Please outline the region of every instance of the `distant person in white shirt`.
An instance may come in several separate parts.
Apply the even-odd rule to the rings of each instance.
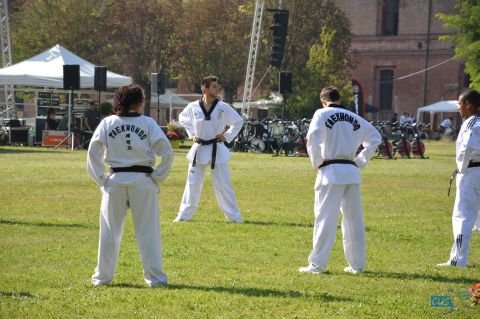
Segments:
[[[400,125],[406,124],[408,117],[408,113],[404,112],[400,117],[399,121]]]
[[[413,113],[410,113],[409,117],[407,119],[407,123],[409,124],[413,124],[417,121],[416,120]]]
[[[440,124],[440,129],[442,133],[446,133],[444,132],[449,128],[451,128],[452,124],[452,118],[445,118]]]

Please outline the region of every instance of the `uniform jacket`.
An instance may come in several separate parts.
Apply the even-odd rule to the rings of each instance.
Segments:
[[[480,167],[468,168],[469,162],[480,162],[480,116],[476,116],[474,115],[465,120],[462,124],[456,142],[456,162],[459,173],[457,177],[457,187],[460,186],[461,179],[465,185],[480,189]]]
[[[220,100],[211,111],[210,120],[206,120],[206,115],[200,105],[198,100],[187,105],[183,111],[179,114],[179,122],[186,130],[189,137],[195,136],[203,140],[210,140],[215,138],[219,134],[223,133],[227,142],[231,142],[237,135],[241,129],[243,124],[243,118],[230,106]],[[187,155],[187,159],[192,163],[196,152],[197,156],[196,160],[198,164],[207,164],[211,161],[212,155],[212,145],[202,145],[194,143]],[[227,148],[223,143],[217,143],[216,164],[225,163],[231,158],[231,154]],[[228,130],[224,132],[225,127],[228,126]]]
[[[133,113],[134,116],[123,116],[111,115],[102,120],[94,132],[88,149],[87,168],[89,174],[99,186],[103,186],[107,181],[111,180],[117,183],[131,183],[140,174],[136,173],[120,173],[109,176],[105,174],[105,163],[112,167],[128,167],[136,165],[143,166],[149,166],[155,169],[151,175],[155,181],[160,182],[166,178],[170,170],[173,160],[173,151],[170,142],[159,126],[152,118],[141,115],[138,113]],[[156,160],[156,156],[162,156],[161,163],[155,167]]]
[[[329,107],[323,108],[316,111],[312,119],[307,135],[307,148],[313,168],[317,168],[326,160],[342,159],[354,161],[358,167],[347,164],[332,164],[321,168],[318,173],[322,175],[321,184],[360,184],[360,177],[359,168],[363,168],[371,157],[381,141],[381,136],[374,126],[358,115],[347,110],[342,106],[331,104]],[[356,153],[360,145],[364,146],[362,150],[357,156]]]

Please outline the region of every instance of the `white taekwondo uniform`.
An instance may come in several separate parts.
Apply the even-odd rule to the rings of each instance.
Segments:
[[[315,195],[314,210],[315,218],[313,236],[313,249],[307,259],[312,267],[326,269],[331,249],[335,239],[339,211],[343,212],[342,228],[344,251],[347,262],[354,270],[363,270],[366,262],[366,243],[360,189],[360,175],[359,168],[363,168],[371,157],[381,141],[381,135],[372,125],[361,117],[347,110],[341,105],[330,104],[330,106],[317,110],[314,115],[307,134],[307,148],[313,167],[318,169],[315,185]],[[343,160],[347,163],[327,163],[335,160]],[[362,150],[357,156],[356,153],[360,145],[364,146]]]
[[[452,218],[454,242],[448,263],[453,266],[462,267],[466,267],[473,224],[475,224],[480,207],[480,166],[480,147],[480,116],[475,115],[470,117],[462,123],[456,142],[456,161],[458,172],[456,179],[456,185],[457,189]]]
[[[478,212],[477,213],[477,218],[473,227],[473,231],[480,232],[480,211]]]
[[[88,173],[100,187],[103,194],[100,215],[100,232],[98,258],[98,264],[91,281],[95,286],[109,283],[113,278],[118,256],[125,218],[128,208],[131,208],[134,223],[136,240],[141,254],[144,271],[144,279],[148,286],[156,286],[167,282],[167,277],[162,268],[162,247],[161,243],[158,196],[159,188],[157,184],[165,179],[169,173],[173,160],[173,153],[169,140],[154,120],[138,113],[132,113],[126,116],[111,115],[102,120],[94,133],[89,146],[87,159]],[[126,168],[127,172],[105,173],[105,163],[112,168]],[[143,168],[154,168],[152,173],[132,171],[128,168],[139,166]],[[155,168],[156,156],[162,156],[162,162]]]
[[[187,155],[189,163],[187,180],[178,215],[176,220],[191,220],[200,199],[206,167],[210,162],[213,187],[218,202],[227,220],[237,222],[242,220],[231,182],[228,164],[231,154],[223,142],[206,145],[194,143]],[[188,104],[179,116],[179,122],[186,130],[189,137],[195,136],[204,141],[211,141],[222,132],[227,142],[231,142],[241,130],[243,123],[242,117],[229,105],[221,101],[215,100],[208,112],[203,106],[203,102],[199,100]],[[214,147],[216,147],[216,156],[213,156]],[[225,131],[226,126],[230,127]]]

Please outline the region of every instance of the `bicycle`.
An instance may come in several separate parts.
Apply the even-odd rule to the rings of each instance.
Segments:
[[[233,145],[233,151],[246,152],[250,151],[255,153],[259,153],[264,152],[265,146],[262,140],[263,132],[263,128],[258,121],[247,119],[239,133],[235,139]]]
[[[412,153],[415,157],[419,157],[422,159],[427,159],[430,157],[425,157],[425,144],[421,141],[421,137],[422,133],[421,132],[422,128],[428,127],[430,124],[425,125],[421,123],[417,124],[416,122],[412,127],[414,131],[413,140],[409,143],[411,143],[411,147]]]
[[[393,147],[389,140],[387,135],[385,131],[385,127],[391,124],[389,123],[391,122],[380,122],[375,125],[374,125],[382,136],[382,141],[377,148],[377,157],[387,159],[393,159]]]
[[[394,157],[397,151],[401,158],[411,158],[411,145],[407,138],[407,134],[409,126],[408,124],[403,124],[405,125],[395,126],[395,127],[397,131],[392,135],[397,136],[392,142],[393,148],[393,152],[392,156]]]
[[[309,156],[308,153],[306,144],[307,142],[306,135],[308,131],[309,125],[311,120],[309,119],[303,118],[305,119],[295,121],[295,125],[297,130],[297,134],[294,138],[294,155],[299,156]]]

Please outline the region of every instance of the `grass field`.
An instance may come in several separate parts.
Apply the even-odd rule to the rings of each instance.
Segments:
[[[181,199],[186,176],[186,150],[177,150],[172,171],[160,194],[164,266],[169,278],[169,285],[161,288],[147,288],[143,281],[141,262],[134,238],[131,216],[127,219],[115,280],[109,287],[92,288],[90,278],[96,264],[100,192],[87,175],[85,167],[86,152],[22,147],[0,147],[2,166],[0,174],[0,318],[334,318],[480,318],[480,306],[470,306],[467,296],[468,288],[480,280],[480,233],[473,233],[468,269],[436,268],[436,263],[446,261],[452,244],[451,217],[454,196],[447,197],[448,180],[454,167],[454,143],[434,142],[426,144],[430,159],[391,160],[373,159],[364,171],[362,187],[367,235],[367,268],[365,273],[355,276],[342,272],[345,265],[340,228],[332,252],[327,273],[321,275],[301,274],[296,269],[306,265],[311,246],[313,215],[313,186],[315,175],[307,158],[276,157],[235,152],[231,162],[232,179],[245,224],[227,224],[217,205],[207,173],[200,207],[191,223],[172,224]],[[431,296],[450,296],[454,308],[432,308]]]

